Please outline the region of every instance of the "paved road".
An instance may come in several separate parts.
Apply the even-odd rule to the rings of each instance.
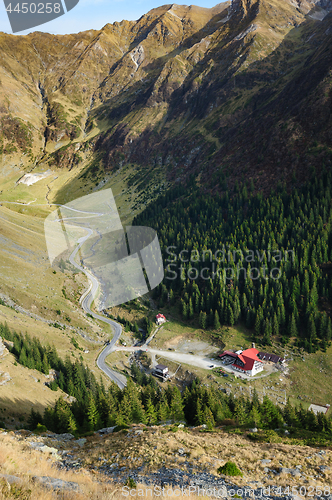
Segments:
[[[114,330],[114,335],[111,341],[103,350],[99,355],[97,359],[97,366],[112,380],[118,385],[121,390],[126,386],[126,379],[125,377],[110,369],[105,362],[106,357],[112,352],[117,341],[120,337],[122,330],[121,325],[110,319],[95,313],[91,310],[91,305],[94,297],[98,289],[99,284],[96,278],[84,268],[78,264],[75,260],[77,253],[84,243],[93,233],[92,229],[85,228],[88,234],[78,240],[78,244],[72,253],[69,258],[70,263],[86,275],[90,283],[90,287],[81,297],[80,302],[85,312],[93,316],[94,318],[104,322],[112,326]]]
[[[152,354],[166,358],[175,362],[188,364],[197,367],[207,369],[211,368],[212,363],[214,367],[222,367],[221,363],[219,362],[203,356],[195,355],[173,351],[163,350],[159,349],[151,348],[146,345],[141,346],[129,347],[116,346],[116,351],[125,351],[130,352],[142,350]]]

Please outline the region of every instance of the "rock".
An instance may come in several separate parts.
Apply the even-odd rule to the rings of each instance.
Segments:
[[[254,428],[249,429],[249,432],[256,433],[258,432],[258,430],[256,427]]]
[[[98,434],[103,435],[112,433],[115,427],[115,426],[111,427],[108,427],[100,429],[97,432]]]
[[[285,430],[284,433],[285,435],[289,435],[289,431],[287,430]]]
[[[271,462],[271,460],[269,459],[263,459],[262,458],[261,463],[265,465],[266,464],[272,463]]]
[[[178,428],[184,428],[184,424],[180,424],[179,423]]]
[[[295,477],[301,476],[301,474],[299,470],[298,469],[294,469],[282,467],[279,470],[279,475],[284,474],[290,474],[294,476]]]
[[[184,454],[184,449],[183,448],[179,448],[178,451],[179,454],[182,455]]]
[[[46,476],[35,476],[34,478],[33,476],[33,481],[37,482],[49,489],[64,491],[72,492],[73,491],[78,492],[80,489],[78,483],[66,481]]]
[[[52,447],[50,447],[41,442],[31,442],[29,443],[32,448],[41,452],[50,454],[55,458],[60,459],[60,457],[56,448]]]
[[[4,479],[10,484],[18,484],[22,482],[22,479],[19,477],[11,475],[5,474],[0,474],[0,478],[3,479]]]
[[[82,438],[75,441],[80,447],[83,447],[87,440],[85,439],[87,438]]]
[[[5,385],[11,380],[11,378],[8,372],[0,372],[1,379],[2,378],[4,379],[0,381],[0,386]]]
[[[4,354],[8,352],[8,350],[7,350],[5,345],[4,345],[2,337],[0,337],[0,357],[4,355]]]
[[[75,436],[70,433],[62,433],[64,434],[59,434],[57,437],[62,440],[67,441],[75,439]]]
[[[322,471],[332,470],[331,469],[329,466],[320,465],[322,466],[319,466],[319,469]]]
[[[135,433],[135,435],[142,435],[143,434],[143,430],[136,430]]]
[[[271,470],[270,469],[266,467],[263,469],[265,473],[267,473]]]

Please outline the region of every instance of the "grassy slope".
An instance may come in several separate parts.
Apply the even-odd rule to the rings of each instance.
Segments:
[[[38,482],[33,480],[33,476],[42,477],[48,477],[65,481],[78,483],[81,493],[69,492],[60,493],[63,500],[82,500],[88,498],[97,498],[101,500],[105,500],[110,498],[110,494],[114,492],[114,487],[106,483],[104,477],[99,477],[97,482],[94,474],[84,470],[76,471],[70,471],[60,470],[56,465],[56,461],[52,456],[33,450],[28,446],[26,441],[27,433],[23,433],[18,435],[11,432],[6,435],[5,433],[0,433],[0,466],[1,474],[16,476],[20,477],[22,482],[17,485],[8,485],[7,481],[2,479],[0,483],[0,500],[14,499],[39,500],[51,500],[58,496],[53,491],[39,485]],[[31,441],[37,441],[40,439],[36,435]]]

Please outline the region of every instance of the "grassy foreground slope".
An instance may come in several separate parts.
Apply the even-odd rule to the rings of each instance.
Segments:
[[[288,443],[253,443],[245,436],[227,434],[221,430],[213,433],[206,433],[200,428],[190,430],[155,426],[148,428],[141,426],[134,426],[126,430],[117,432],[107,437],[90,436],[82,448],[74,441],[65,442],[50,434],[50,438],[34,436],[27,432],[0,434],[1,451],[0,458],[0,468],[1,474],[14,476],[23,482],[9,488],[5,479],[0,479],[0,499],[23,498],[27,500],[47,500],[55,497],[52,490],[44,488],[39,484],[38,477],[46,477],[65,481],[68,488],[70,482],[80,489],[79,493],[74,491],[61,493],[63,500],[80,500],[86,498],[106,500],[111,497],[117,499],[123,498],[122,488],[125,483],[136,489],[136,495],[148,486],[134,482],[127,483],[129,477],[136,477],[135,470],[140,467],[140,476],[151,478],[152,474],[165,467],[176,475],[180,472],[195,485],[200,473],[209,473],[218,477],[217,469],[228,461],[234,462],[242,473],[242,477],[225,477],[226,484],[233,485],[238,488],[255,488],[273,486],[284,487],[303,487],[302,492],[327,490],[331,483],[331,471],[332,459],[330,450],[326,450],[323,454],[315,448]],[[71,454],[72,461],[79,465],[70,471],[61,470],[56,466],[59,461],[29,447],[34,441],[54,447],[61,452],[65,450]],[[123,480],[114,484],[110,482],[113,471],[121,467]],[[297,470],[297,476],[283,472],[278,474],[279,470]],[[178,497],[175,492],[167,497],[171,499]],[[161,474],[165,481],[164,486],[168,484],[166,477]],[[272,470],[276,471],[277,475],[270,475]],[[150,493],[148,497],[159,498]],[[305,493],[297,498],[306,498]],[[189,499],[198,497],[189,494]],[[183,454],[178,454],[181,447]],[[282,498],[289,498],[286,493]],[[323,463],[325,471],[321,472]]]

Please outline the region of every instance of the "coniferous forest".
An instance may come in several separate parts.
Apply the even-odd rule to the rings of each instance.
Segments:
[[[222,325],[235,325],[241,322],[252,331],[253,339],[269,346],[272,337],[278,338],[286,345],[290,340],[310,353],[320,349],[325,351],[332,338],[331,314],[332,288],[331,274],[332,270],[332,208],[331,201],[332,171],[323,171],[319,179],[315,173],[309,183],[289,192],[280,184],[268,197],[255,193],[253,184],[236,185],[231,195],[227,192],[221,195],[203,194],[193,181],[188,189],[180,186],[149,205],[146,210],[135,219],[134,224],[153,227],[157,231],[164,259],[165,279],[154,292],[160,308],[167,303],[178,304],[183,319],[196,323],[203,329],[211,327],[217,329]],[[222,175],[221,184],[226,182]]]

